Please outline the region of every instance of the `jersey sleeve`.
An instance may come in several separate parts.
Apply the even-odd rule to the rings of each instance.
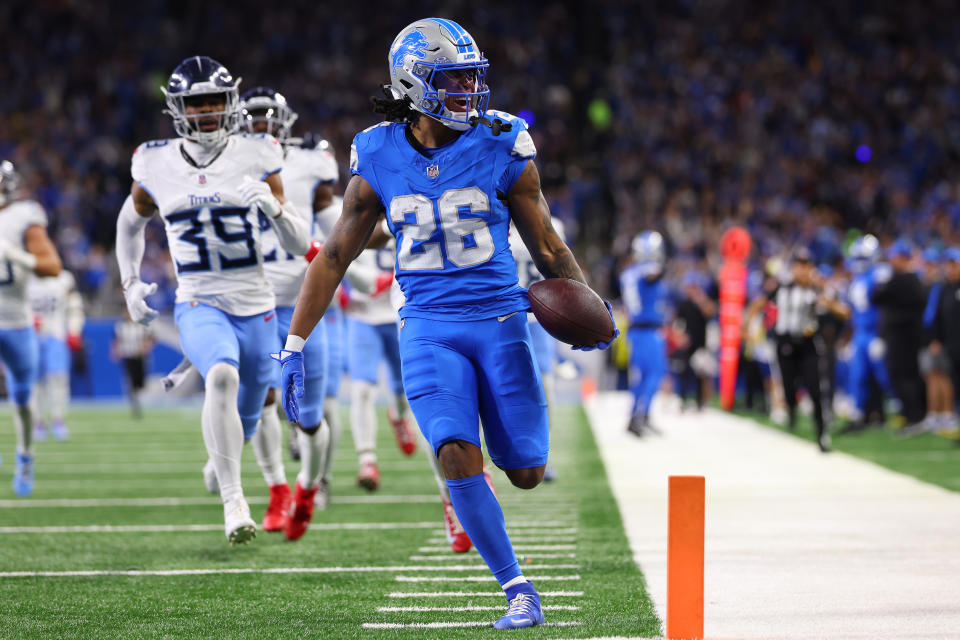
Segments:
[[[329,150],[318,148],[313,151],[315,159],[314,166],[318,183],[323,184],[336,184],[339,180],[339,169],[334,156]]]
[[[376,153],[381,146],[383,137],[389,129],[389,122],[382,122],[367,129],[356,135],[351,146],[350,165],[350,174],[362,177],[377,194],[382,203],[384,202],[383,193],[376,175],[374,159]]]
[[[131,176],[133,181],[145,187],[144,183],[147,177],[146,163],[145,156],[148,143],[143,143],[134,150],[131,160]]]
[[[267,134],[244,134],[250,142],[255,160],[255,170],[259,172],[259,179],[264,180],[271,175],[280,172],[283,166],[283,150],[281,145],[274,137]]]
[[[26,211],[24,223],[24,228],[36,225],[46,228],[48,225],[48,218],[45,209],[37,202],[31,201]]]
[[[496,139],[502,136],[508,136],[497,142],[498,146],[503,152],[503,158],[504,168],[497,185],[498,190],[504,194],[508,193],[525,169],[528,161],[536,157],[536,148],[532,138],[527,128],[526,122],[522,119],[500,111],[489,111],[487,115],[492,119],[497,118],[511,124],[511,131],[494,137]]]

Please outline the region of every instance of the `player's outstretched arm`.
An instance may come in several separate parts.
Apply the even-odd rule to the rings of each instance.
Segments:
[[[145,303],[145,298],[155,292],[158,286],[154,283],[145,283],[140,280],[140,269],[145,247],[144,230],[149,220],[157,210],[157,206],[150,194],[138,184],[134,183],[131,189],[131,195],[127,197],[117,219],[116,253],[121,279],[121,284],[130,316],[135,321],[146,325],[159,314]]]
[[[320,252],[310,264],[296,304],[289,331],[287,350],[297,346],[298,340],[305,341],[326,310],[348,266],[366,246],[373,231],[382,214],[382,206],[376,194],[367,182],[360,176],[354,176],[348,184],[343,199],[342,214]]]
[[[530,159],[520,177],[516,181],[507,196],[511,216],[524,243],[528,249],[539,271],[547,278],[561,277],[573,279],[586,284],[583,274],[572,253],[557,233],[552,225],[549,207],[541,191],[539,173],[534,162]]]
[[[26,251],[19,262],[30,269],[37,275],[42,277],[57,276],[63,267],[56,249],[43,226],[33,225],[26,229],[23,238]],[[12,247],[6,253],[5,257],[10,260],[18,261],[18,256]]]

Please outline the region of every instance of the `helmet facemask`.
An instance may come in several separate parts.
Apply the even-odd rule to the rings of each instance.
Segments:
[[[216,147],[225,142],[228,136],[238,131],[240,124],[239,100],[237,87],[224,88],[212,86],[207,87],[195,84],[191,89],[177,94],[170,94],[163,88],[168,108],[164,112],[173,118],[175,131],[178,135],[206,147]],[[203,110],[202,105],[199,109],[192,103],[201,102],[205,96],[223,96],[221,110]],[[191,108],[192,113],[188,113],[187,108]]]
[[[241,105],[241,125],[246,132],[257,133],[267,133],[273,136],[282,143],[287,142],[290,138],[292,126],[299,116],[286,103],[282,96],[275,94],[275,98],[264,96],[254,96],[243,101]]]
[[[490,92],[485,80],[488,64],[485,59],[477,63],[462,64],[438,62],[434,64],[418,63],[414,68],[415,75],[423,78],[427,87],[419,104],[414,106],[419,111],[456,130],[465,130],[470,128],[478,117],[486,111]]]
[[[15,198],[20,178],[12,162],[4,159],[0,164],[0,206],[4,206]]]

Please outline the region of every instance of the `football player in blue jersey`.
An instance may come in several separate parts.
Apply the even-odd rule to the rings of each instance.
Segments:
[[[632,243],[633,262],[623,270],[620,276],[622,299],[630,321],[628,336],[630,347],[630,389],[633,399],[631,417],[627,428],[629,432],[639,437],[646,431],[656,431],[649,422],[649,413],[652,401],[661,381],[668,371],[667,366],[666,345],[663,334],[667,289],[663,276],[665,257],[664,239],[658,231],[645,231],[635,237]]]
[[[849,248],[848,265],[853,276],[848,291],[848,301],[851,311],[851,353],[848,372],[848,392],[852,399],[851,423],[844,431],[857,431],[863,428],[869,395],[874,380],[887,397],[896,397],[887,371],[884,340],[879,336],[879,310],[871,298],[877,285],[889,280],[891,273],[889,265],[879,264],[880,246],[877,238],[868,234],[854,240]]]
[[[457,517],[507,595],[508,612],[493,624],[498,629],[529,627],[544,622],[539,595],[522,573],[507,533],[500,504],[484,480],[479,423],[491,458],[518,488],[532,489],[542,481],[548,454],[548,420],[543,388],[534,355],[525,311],[530,307],[526,291],[520,287],[507,236],[511,218],[543,275],[585,280],[575,258],[551,226],[549,209],[541,192],[533,141],[522,120],[500,111],[486,111],[490,91],[484,82],[488,62],[468,32],[450,20],[430,18],[409,24],[394,40],[387,58],[391,79],[386,98],[374,102],[387,120],[356,135],[352,149],[351,179],[345,191],[342,215],[320,254],[309,267],[283,352],[283,404],[295,406],[303,384],[303,343],[324,313],[349,263],[365,248],[377,228],[396,237],[396,277],[406,298],[400,313],[400,344],[404,387],[423,434],[439,458]],[[608,348],[608,342],[581,348]]]

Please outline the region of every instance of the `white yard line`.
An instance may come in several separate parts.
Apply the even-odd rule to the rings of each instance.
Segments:
[[[50,571],[14,571],[0,572],[0,578],[47,577],[53,578],[76,577],[120,576],[136,577],[147,576],[187,576],[233,574],[313,574],[386,573],[464,571],[490,571],[483,563],[474,565],[453,565],[449,566],[431,565],[401,566],[310,567],[242,568],[192,569],[146,570],[84,570]],[[542,565],[537,570],[562,570],[577,569],[580,567],[567,565]],[[495,594],[503,597],[503,592],[499,591]]]
[[[562,537],[526,538],[523,541],[548,542],[562,543],[567,542],[576,542],[576,537],[570,536]],[[424,553],[440,553],[449,551],[451,547],[443,545],[437,545],[435,546],[427,546],[419,547],[417,551]],[[522,541],[515,537],[511,537],[511,541],[515,543]],[[514,545],[514,549],[521,548],[517,545]],[[529,546],[525,549],[533,549],[533,547]]]
[[[140,533],[163,532],[191,532],[223,530],[223,524],[166,525],[159,524],[143,525],[80,525],[58,526],[20,526],[0,527],[0,534],[39,534],[62,533]],[[389,530],[435,528],[435,522],[383,522],[379,523],[311,523],[310,528],[314,530]]]
[[[624,431],[631,399],[625,394],[599,394],[586,407],[635,559],[641,566],[659,614],[663,617],[666,591],[667,477],[671,475],[704,475],[706,479],[705,601],[705,637],[747,640],[780,640],[869,638],[873,640],[956,638],[960,627],[960,607],[957,603],[960,558],[956,548],[960,529],[960,495],[841,453],[821,454],[814,444],[714,409],[695,414],[667,414],[654,407],[653,421],[664,434],[636,439]]]
[[[418,606],[396,607],[378,607],[376,612],[383,613],[447,612],[474,611],[503,611],[503,606],[463,605],[461,606],[437,607]],[[577,611],[581,608],[575,605],[542,605],[542,609],[546,611]]]
[[[487,576],[395,576],[394,580],[398,582],[409,583],[456,582],[487,582],[496,581],[493,575]],[[541,576],[536,576],[525,574],[526,578],[535,582],[550,581],[578,581],[582,579],[579,575]]]
[[[552,559],[567,558],[577,558],[576,553],[526,553],[522,554],[525,558]],[[409,560],[414,562],[425,561],[450,560],[455,560],[460,554],[455,555],[413,555],[409,556]]]
[[[158,497],[136,498],[84,498],[0,500],[0,508],[62,508],[121,507],[168,507],[207,505],[222,505],[219,497],[211,496],[209,497]],[[367,496],[336,496],[331,500],[335,504],[408,503],[439,503],[439,495],[395,495],[376,494]],[[266,504],[270,498],[263,496],[251,496],[246,498],[249,504]]]
[[[503,598],[505,593],[501,590],[493,592],[473,592],[455,591],[433,592],[391,592],[385,595],[390,598],[436,598],[459,597],[494,597]],[[548,597],[583,597],[584,591],[556,591],[550,592],[544,591],[539,594],[541,598]]]
[[[363,623],[361,628],[368,629],[433,629],[456,628],[487,627],[492,627],[491,621],[466,621],[464,622],[436,622],[414,623]],[[547,622],[540,626],[555,627],[565,627],[578,626],[582,622],[574,621],[563,621],[559,622]]]

